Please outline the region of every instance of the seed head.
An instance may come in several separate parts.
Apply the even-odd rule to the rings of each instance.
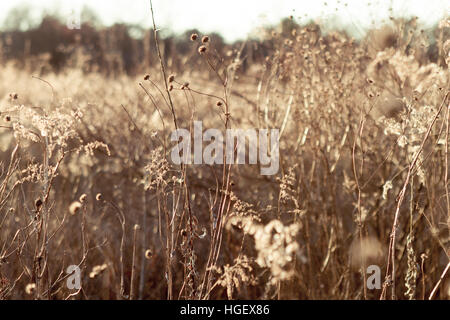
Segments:
[[[150,79],[150,75],[148,74],[147,73],[144,77],[144,80],[149,80]]]
[[[152,258],[153,254],[152,250],[148,249],[145,251],[145,258],[148,259],[148,260]]]
[[[195,32],[193,35],[192,33],[190,37],[191,41],[193,41],[197,40],[198,36]]]
[[[8,115],[6,115],[4,119],[6,123],[7,122],[10,122],[11,121],[11,117]]]
[[[75,215],[82,207],[82,204],[80,202],[76,201],[72,203],[69,207],[69,211],[71,215]]]
[[[41,199],[39,198],[35,200],[35,205],[36,209],[39,209],[41,207],[43,203]]]
[[[205,53],[207,50],[206,46],[203,45],[199,47],[198,52],[201,54]]]
[[[169,87],[169,91],[172,91],[173,89],[174,88],[172,84],[170,84]]]
[[[216,105],[219,107],[221,107],[223,105],[222,101],[217,101]]]
[[[16,93],[10,93],[9,95],[12,100],[17,100],[18,98],[18,94]]]
[[[208,43],[210,39],[209,36],[203,36],[202,39],[202,43]]]
[[[96,196],[96,200],[99,201],[101,201],[103,198],[102,194],[100,193],[99,192]]]
[[[174,76],[173,74],[168,77],[168,82],[170,83],[174,81],[175,79],[175,74]]]
[[[36,286],[35,283],[31,283],[27,284],[27,285],[25,289],[25,292],[29,295],[33,294],[35,290]]]
[[[86,194],[82,194],[79,199],[80,203],[84,203],[87,199],[87,195]]]

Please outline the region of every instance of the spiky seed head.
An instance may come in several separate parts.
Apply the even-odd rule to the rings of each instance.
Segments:
[[[33,294],[35,290],[36,286],[36,284],[34,283],[31,283],[27,284],[27,285],[25,289],[25,292],[29,295]]]
[[[82,194],[79,199],[80,203],[84,203],[87,199],[87,195],[86,194]]]
[[[145,251],[145,258],[148,259],[148,260],[152,258],[153,254],[152,250],[148,249]]]
[[[76,201],[74,201],[69,207],[69,211],[71,215],[74,215],[79,212],[79,211],[82,207],[82,204],[80,202]]]
[[[41,207],[43,203],[41,199],[39,198],[35,200],[35,205],[36,209],[39,209]]]

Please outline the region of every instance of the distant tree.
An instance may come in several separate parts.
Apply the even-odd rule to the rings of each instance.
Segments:
[[[293,19],[289,18],[284,18],[280,23],[281,28],[281,32],[284,36],[288,36],[291,35],[293,30],[298,29],[299,29],[299,26]]]
[[[32,11],[30,7],[24,4],[13,8],[8,12],[4,21],[1,27],[1,29],[9,31],[16,30],[24,31],[33,27],[37,26],[38,22],[32,18]]]
[[[86,5],[82,7],[81,16],[81,22],[84,23],[88,23],[92,26],[96,28],[97,28],[101,27],[102,23],[102,22],[99,16],[93,9]]]

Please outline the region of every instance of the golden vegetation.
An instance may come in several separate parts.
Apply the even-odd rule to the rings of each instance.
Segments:
[[[246,64],[245,44],[226,53],[215,49],[214,38],[193,34],[186,38],[203,65],[185,63],[181,69],[168,64],[160,51],[161,67],[155,65],[138,76],[122,74],[109,78],[100,72],[67,66],[58,72],[31,78],[28,70],[5,62],[0,73],[0,165],[0,299],[129,299],[380,299],[449,299],[449,291],[450,217],[448,177],[450,44],[448,19],[436,28],[434,45],[413,21],[396,21],[392,27],[375,30],[359,43],[340,32],[323,35],[317,26],[296,26],[266,38],[274,47],[263,60]],[[207,128],[280,128],[280,172],[274,176],[260,176],[258,165],[174,165],[170,159],[170,133],[176,128],[192,128],[194,120],[201,120]],[[366,289],[367,267],[374,263],[382,269],[381,290]],[[73,291],[66,287],[68,265],[80,266],[82,289]]]

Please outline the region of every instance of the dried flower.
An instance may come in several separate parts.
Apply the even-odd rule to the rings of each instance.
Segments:
[[[93,279],[95,278],[102,273],[104,273],[102,272],[108,268],[107,264],[101,264],[103,265],[98,265],[94,266],[92,270],[89,275],[90,278]]]
[[[175,79],[175,74],[174,76],[173,74],[168,77],[168,82],[170,83],[174,81]]]
[[[144,77],[144,80],[149,80],[150,79],[150,75],[148,74],[147,73]]]
[[[103,200],[103,197],[101,193],[98,193],[96,196],[96,200],[99,201]]]
[[[71,215],[75,215],[82,207],[82,204],[80,202],[76,201],[74,201],[69,207],[69,211]]]
[[[35,290],[36,286],[36,284],[34,283],[30,283],[26,285],[25,292],[29,295],[33,294]]]
[[[208,43],[210,39],[208,36],[203,36],[202,41],[202,43]]]
[[[79,199],[80,202],[83,203],[87,200],[87,195],[86,194],[82,194]]]
[[[39,209],[41,207],[43,203],[41,199],[39,198],[35,200],[35,205],[36,209]]]
[[[198,52],[201,54],[205,53],[207,50],[206,46],[203,45],[199,47]]]
[[[148,259],[148,260],[152,258],[153,254],[152,250],[148,249],[145,251],[145,258]]]
[[[193,41],[197,40],[198,36],[195,32],[194,34],[191,34],[190,39],[192,41]]]

